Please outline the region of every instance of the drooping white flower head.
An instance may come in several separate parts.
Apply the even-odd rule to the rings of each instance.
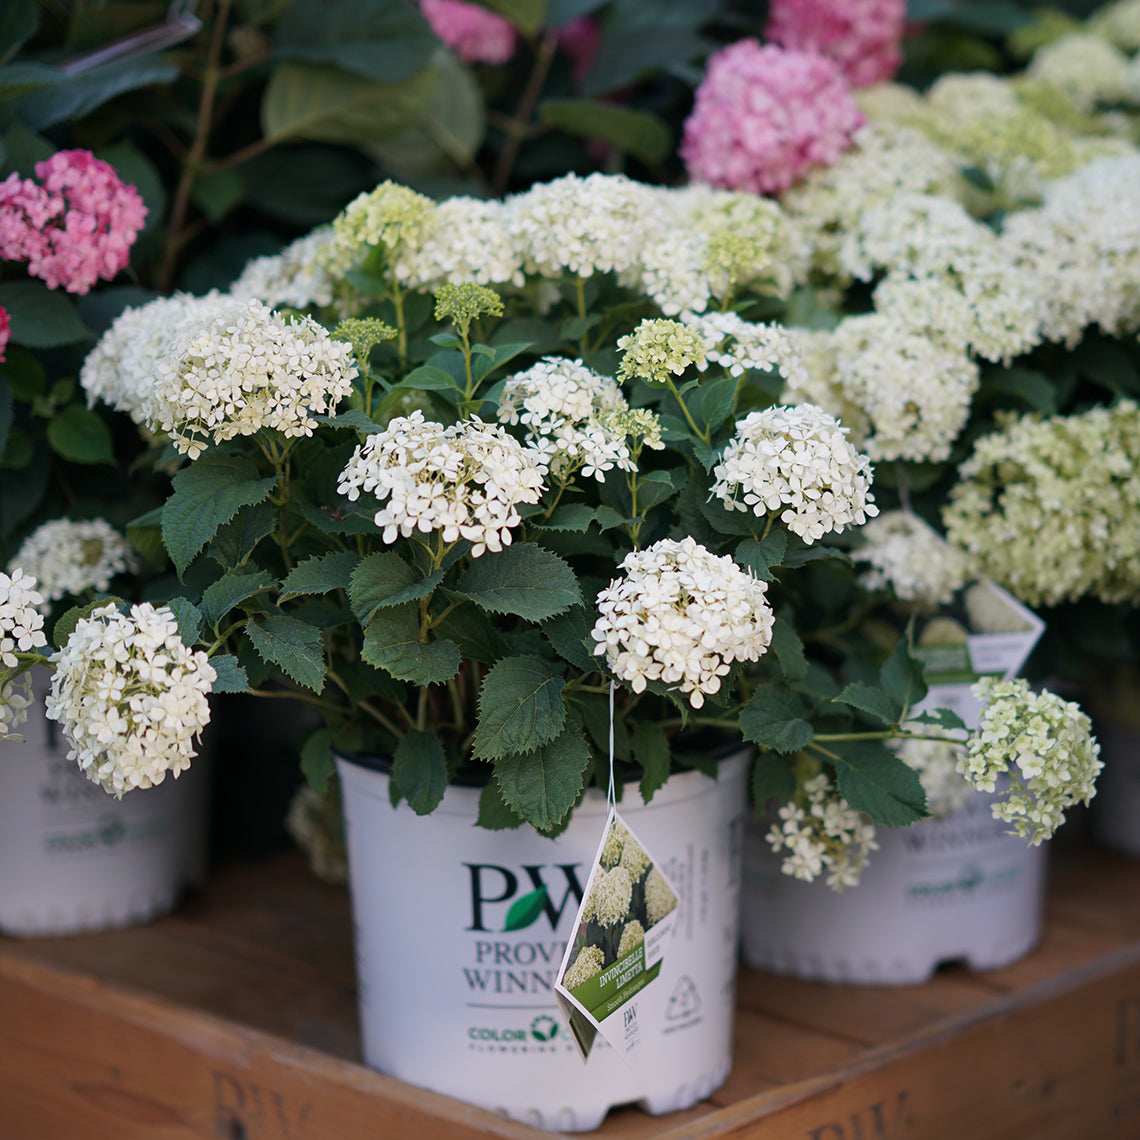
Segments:
[[[74,759],[89,779],[117,797],[134,788],[149,788],[186,769],[195,754],[195,739],[211,718],[207,697],[217,676],[205,653],[190,651],[179,636],[177,622],[170,609],[141,602],[124,615],[111,603],[80,620],[64,645],[51,659],[55,669],[46,703],[48,718],[58,721],[69,745],[68,759]]]
[[[911,603],[923,611],[932,611],[951,602],[955,594],[965,583],[969,571],[964,553],[952,546],[925,521],[910,511],[892,510],[868,521],[861,533],[867,544],[852,553],[856,561],[869,563],[870,568],[860,576],[860,583],[869,590],[888,590],[900,601]]]
[[[802,790],[802,804],[792,801],[778,810],[779,822],[772,823],[766,839],[775,853],[787,852],[782,861],[781,873],[809,883],[825,872],[827,884],[838,893],[850,886],[857,886],[868,863],[870,853],[878,848],[874,823],[851,807],[834,786],[827,774],[821,773],[804,783]]]
[[[695,709],[703,706],[705,694],[717,693],[733,662],[759,659],[771,641],[774,617],[766,596],[766,585],[725,557],[716,556],[688,536],[680,541],[664,539],[643,550],[628,554],[619,567],[627,573],[597,595],[599,618],[591,632],[597,655],[604,654],[614,674],[630,683],[635,692],[642,692],[650,680],[681,688]]]
[[[169,297],[161,297],[140,306],[125,309],[115,320],[84,360],[79,377],[90,407],[98,399],[127,414],[138,424],[145,423],[147,406],[157,374],[157,364],[186,326],[201,326],[233,303],[229,297],[214,291],[200,297],[177,293]]]
[[[1051,836],[1063,821],[1066,808],[1078,802],[1087,803],[1095,793],[1095,781],[1103,765],[1099,758],[1099,745],[1092,736],[1090,719],[1075,705],[1047,691],[1035,694],[1024,679],[1003,680],[984,678],[971,689],[983,703],[979,726],[969,742],[967,753],[958,761],[958,770],[976,789],[995,792],[999,775],[1008,774],[1011,778],[1007,791],[990,807],[994,818],[1011,823],[1011,831],[1036,846]]]
[[[861,524],[878,513],[870,489],[872,476],[870,461],[847,440],[847,430],[833,417],[810,403],[792,407],[778,406],[751,413],[737,424],[736,433],[713,471],[716,481],[711,491],[730,509],[754,512],[758,517],[776,511],[784,525],[810,543],[831,531],[839,532],[853,524]]]
[[[503,388],[498,411],[500,422],[526,426],[526,443],[546,455],[550,474],[564,478],[577,470],[602,482],[606,472],[614,468],[631,472],[636,466],[627,438],[632,413],[617,383],[585,366],[581,360],[548,357],[508,380]],[[651,431],[645,442],[650,446],[662,447],[653,413],[645,413],[652,418],[645,424]]]
[[[46,603],[56,601],[68,595],[79,595],[88,590],[107,592],[114,575],[131,571],[134,563],[131,547],[122,535],[103,519],[79,521],[56,519],[42,525],[30,534],[21,545],[11,565],[20,565],[38,581],[38,588]]]
[[[362,492],[371,492],[384,504],[373,518],[387,544],[418,531],[424,534],[440,529],[445,544],[465,539],[473,543],[472,556],[477,558],[487,550],[497,552],[511,543],[511,529],[521,521],[517,508],[522,503],[537,503],[544,489],[545,461],[538,451],[522,446],[501,428],[474,419],[447,426],[426,420],[418,409],[406,417],[393,418],[385,431],[370,436],[354,453],[339,479],[338,492],[354,502]]]
[[[210,444],[271,429],[290,437],[309,436],[316,426],[315,413],[331,413],[349,393],[356,371],[350,343],[334,340],[322,326],[307,316],[290,322],[257,300],[231,301],[220,311],[199,325],[185,325],[156,365],[156,377],[143,409],[151,426],[170,434],[177,449],[195,458]]]
[[[26,674],[12,676],[19,665],[17,653],[30,653],[46,645],[41,609],[44,599],[36,588],[36,580],[17,567],[10,575],[0,572],[0,742],[6,739],[21,740],[15,731],[26,719],[32,700],[30,677]]]

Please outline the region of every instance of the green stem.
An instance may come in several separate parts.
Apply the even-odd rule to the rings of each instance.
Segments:
[[[666,383],[675,398],[686,420],[694,434],[704,442],[707,446],[711,446],[711,437],[709,431],[703,431],[698,427],[671,377],[666,377]]]
[[[404,308],[404,293],[393,274],[392,283],[392,300],[395,311],[397,326],[397,353],[399,363],[402,369],[407,363],[407,332]]]
[[[584,322],[587,316],[587,311],[585,299],[585,280],[579,275],[575,280],[578,317]],[[589,348],[588,343],[587,330],[583,327],[579,343],[579,353],[584,359],[588,354]]]

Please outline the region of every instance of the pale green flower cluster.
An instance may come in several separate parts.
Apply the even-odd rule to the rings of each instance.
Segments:
[[[677,896],[656,866],[650,868],[645,884],[645,893],[647,924],[650,928],[675,909],[679,901]]]
[[[305,855],[313,872],[324,881],[335,883],[345,883],[348,876],[347,858],[341,800],[336,782],[330,780],[324,793],[318,792],[306,782],[300,785],[290,803],[284,822],[287,832]]]
[[[621,860],[622,852],[625,840],[629,833],[627,829],[616,818],[606,834],[599,860],[601,866],[608,870],[618,865]]]
[[[69,595],[81,595],[87,591],[106,592],[116,574],[129,572],[135,564],[131,548],[125,538],[103,519],[77,521],[57,519],[41,525],[24,540],[11,563],[12,566],[20,566],[37,580],[39,591],[47,604]]]
[[[1011,831],[1036,846],[1050,837],[1064,820],[1064,810],[1076,803],[1087,803],[1095,793],[1095,780],[1103,765],[1099,758],[1099,745],[1091,734],[1091,722],[1078,706],[1046,691],[1035,695],[1023,679],[1006,681],[985,678],[972,688],[984,705],[978,729],[969,742],[966,755],[958,761],[958,771],[977,789],[994,793],[1000,776],[1009,776],[1009,787],[991,808],[994,817],[1011,824]]]
[[[620,864],[596,876],[584,904],[581,917],[605,927],[613,926],[625,920],[629,914],[633,882],[628,870]]]
[[[868,521],[860,532],[865,544],[852,553],[855,561],[868,563],[870,568],[860,575],[860,583],[868,590],[889,590],[894,597],[924,612],[930,612],[951,602],[955,593],[966,583],[967,562],[962,552],[948,543],[937,531],[917,515],[905,510],[892,510]]]
[[[619,381],[639,376],[648,383],[667,384],[675,376],[680,376],[690,365],[703,366],[706,359],[705,341],[697,331],[677,321],[662,319],[644,319],[634,332],[618,339],[617,346],[624,354],[617,376]]]
[[[483,285],[469,281],[457,283],[448,282],[441,285],[435,293],[435,319],[451,321],[461,336],[467,336],[471,323],[482,316],[502,316],[504,309],[501,297],[493,290]]]
[[[390,266],[398,276],[406,275],[405,261],[413,257],[426,234],[434,209],[431,199],[405,186],[388,180],[355,198],[333,221],[334,238],[324,253],[325,270],[332,276],[341,276],[344,271],[360,265],[372,247],[382,247]]]
[[[1034,55],[1027,69],[1027,75],[1062,91],[1081,112],[1090,113],[1099,105],[1119,103],[1125,93],[1129,61],[1126,55],[1102,36],[1085,32],[1074,32],[1040,48]]]
[[[977,633],[991,634],[1025,632],[1033,629],[1033,623],[999,594],[991,582],[976,582],[964,592],[964,602],[971,629]]]
[[[779,822],[772,823],[766,838],[775,853],[787,852],[781,863],[781,872],[802,881],[812,881],[825,872],[827,884],[838,893],[850,886],[857,886],[867,865],[870,853],[878,847],[873,823],[849,805],[832,784],[827,774],[821,773],[802,784],[802,795],[778,809]]]
[[[567,969],[561,982],[567,989],[572,991],[601,972],[604,964],[604,953],[600,946],[589,945],[583,945],[579,951],[575,959]]]
[[[1101,36],[1123,51],[1133,53],[1140,51],[1140,0],[1117,0],[1098,9],[1089,18],[1086,25],[1089,31]]]
[[[641,923],[636,919],[630,919],[623,928],[616,955],[620,959],[644,943],[644,930]]]
[[[993,579],[1029,605],[1052,605],[1090,595],[1111,603],[1136,599],[1140,590],[1140,406],[1123,400],[1112,408],[1096,408],[1084,413],[1040,419],[1026,416],[1006,423],[1000,430],[978,439],[942,514],[948,540],[966,552],[976,575]]]

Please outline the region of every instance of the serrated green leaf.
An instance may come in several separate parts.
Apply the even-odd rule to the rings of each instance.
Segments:
[[[210,664],[215,670],[217,678],[211,688],[212,693],[238,693],[247,691],[250,687],[247,672],[238,662],[236,657],[226,654],[220,654],[210,658]]]
[[[287,615],[271,615],[262,622],[252,620],[245,626],[248,639],[263,661],[278,668],[297,684],[318,693],[323,690],[325,681],[325,659],[320,629]]]
[[[248,560],[259,543],[276,529],[277,512],[269,502],[262,502],[253,506],[241,509],[237,516],[219,528],[209,545],[208,552],[213,559],[226,569],[236,569]]]
[[[318,793],[323,795],[335,770],[335,764],[332,752],[333,731],[328,728],[320,728],[310,734],[300,749],[300,767],[310,787]]]
[[[880,675],[882,687],[904,712],[924,698],[927,692],[927,686],[923,674],[923,665],[909,653],[909,636],[900,638],[890,656],[882,668]]]
[[[323,595],[338,589],[348,590],[353,572],[360,563],[360,556],[350,550],[314,556],[300,563],[291,570],[281,584],[280,602],[302,595]]]
[[[349,595],[354,614],[362,624],[366,624],[377,609],[396,606],[424,597],[431,593],[443,578],[443,570],[437,570],[423,580],[417,579],[416,572],[393,551],[379,551],[363,559],[350,576]]]
[[[162,518],[162,535],[165,546],[180,575],[224,523],[229,522],[242,508],[256,505],[266,499],[276,482],[274,477],[259,479],[257,469],[250,460],[223,452],[208,452],[173,477],[173,493],[164,506]]]
[[[274,578],[263,569],[230,570],[204,590],[201,608],[210,627],[215,627],[233,607],[274,584]]]
[[[426,643],[420,642],[419,608],[414,602],[376,610],[366,626],[362,655],[365,661],[385,671],[397,679],[423,685],[445,682],[455,675],[460,665],[459,648],[453,641],[442,639]]]
[[[804,708],[799,696],[785,687],[772,683],[759,685],[740,715],[740,730],[747,740],[782,753],[794,752],[805,747],[814,737],[812,726],[803,718]]]
[[[521,826],[526,821],[507,804],[496,781],[492,780],[484,788],[480,797],[477,826],[489,830],[512,830]]]
[[[477,382],[481,382],[490,374],[531,347],[528,341],[518,343],[502,343],[491,346],[479,345],[473,346],[473,351],[481,352],[481,356],[473,364],[473,376]]]
[[[183,597],[177,597],[170,600],[167,605],[172,612],[178,624],[178,635],[186,646],[194,646],[200,637],[204,624],[203,612],[188,599]]]
[[[925,816],[925,795],[918,774],[902,760],[876,741],[845,742],[834,749],[838,791],[853,808],[867,813],[877,822],[887,826],[905,826]]]
[[[790,683],[802,680],[807,670],[807,663],[804,653],[803,643],[785,615],[781,615],[774,623],[770,648],[776,654],[785,677]]]
[[[784,531],[774,531],[761,541],[749,538],[739,544],[735,552],[735,560],[741,565],[750,570],[760,579],[766,581],[773,581],[772,568],[780,566],[786,553],[787,539]]]
[[[576,578],[569,566],[558,555],[533,544],[524,543],[507,546],[499,553],[489,552],[474,560],[460,583],[462,592],[482,608],[491,612],[515,614],[529,621],[543,621],[559,614],[582,601]]]
[[[631,729],[631,747],[634,761],[643,768],[644,774],[640,783],[640,790],[643,802],[649,803],[654,793],[668,780],[671,761],[670,743],[664,730],[656,721],[636,720]]]
[[[590,636],[594,618],[590,611],[579,604],[557,618],[542,624],[542,631],[559,655],[583,672],[590,672],[601,668],[602,659],[592,654],[594,643]]]
[[[968,727],[959,715],[950,708],[937,708],[927,710],[920,714],[910,716],[907,722],[908,726],[913,723],[930,724],[946,730],[967,730]]]
[[[584,504],[566,504],[558,508],[545,523],[539,524],[543,529],[584,533],[595,520],[595,513],[594,509]]]
[[[336,430],[352,430],[367,435],[379,433],[385,430],[383,425],[376,422],[359,409],[347,409],[334,416],[319,416],[315,417],[318,421]]]
[[[479,696],[479,721],[473,737],[472,753],[478,759],[498,759],[514,753],[529,752],[554,739],[563,729],[567,715],[562,695],[565,683],[543,659],[521,656],[508,658],[497,663],[484,677]],[[517,808],[517,804],[507,796],[508,802]]]
[[[893,725],[897,723],[901,710],[894,700],[882,690],[862,682],[854,682],[849,684],[833,699],[858,709],[880,720],[884,725]]]
[[[503,927],[503,933],[524,929],[532,925],[543,912],[548,903],[548,892],[546,886],[542,885],[536,890],[528,893],[516,899],[509,908]]]
[[[428,365],[421,365],[408,374],[397,387],[424,391],[453,389],[457,388],[456,379],[441,368]]]
[[[668,125],[658,116],[647,111],[584,98],[580,99],[547,99],[538,106],[538,116],[543,122],[577,136],[609,144],[648,164],[660,164],[672,150],[673,138]]]
[[[638,480],[637,505],[639,512],[643,515],[653,507],[665,501],[671,497],[676,489],[672,475],[665,471],[651,471],[641,475]]]
[[[395,750],[393,772],[403,795],[415,813],[423,816],[433,811],[442,799],[449,779],[444,748],[434,733],[412,730],[405,735]]]
[[[72,462],[83,464],[112,464],[114,460],[111,433],[105,421],[95,412],[77,404],[71,404],[56,413],[48,423],[46,433],[49,444],[55,453]]]
[[[495,778],[506,803],[540,831],[549,832],[558,827],[576,803],[582,788],[582,779],[590,758],[590,747],[577,728],[568,727],[553,740],[530,752],[508,754],[495,762]]]
[[[788,802],[794,796],[796,789],[796,779],[790,764],[781,757],[765,751],[759,751],[753,759],[751,778],[752,803],[756,812],[763,815],[771,799],[775,798],[781,804]]]
[[[442,639],[449,639],[458,646],[463,657],[475,661],[490,664],[510,654],[510,645],[500,632],[496,629],[486,613],[460,595],[444,591],[449,603],[455,603],[453,608],[434,627],[437,636]]]

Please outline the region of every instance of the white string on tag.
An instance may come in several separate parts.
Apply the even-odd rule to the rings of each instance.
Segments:
[[[609,774],[607,796],[607,814],[616,810],[616,804],[614,770],[614,702],[615,682],[611,680],[609,688],[609,736],[608,740],[609,750]]]

